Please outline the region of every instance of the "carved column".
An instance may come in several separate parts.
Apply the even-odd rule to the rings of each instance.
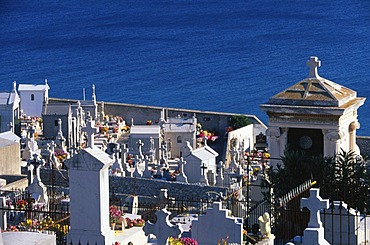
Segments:
[[[279,157],[284,155],[284,153],[286,146],[288,142],[287,137],[288,139],[288,134],[289,128],[281,128],[281,134],[279,142],[280,146],[280,153]]]
[[[266,132],[267,137],[269,137],[269,149],[271,158],[270,163],[272,167],[275,167],[279,161],[277,158],[280,158],[280,128],[278,127],[269,127]]]
[[[324,138],[324,156],[328,157],[331,156],[335,156],[340,150],[340,143],[341,139],[344,135],[345,134],[337,129],[330,129],[328,130],[323,130]]]
[[[355,153],[360,154],[358,151],[357,153],[358,149],[356,142],[356,130],[360,128],[360,126],[359,122],[355,121],[351,123],[350,122],[349,129],[349,151],[352,151],[357,152]]]

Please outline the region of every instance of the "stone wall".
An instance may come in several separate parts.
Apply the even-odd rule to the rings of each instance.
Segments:
[[[230,116],[238,114],[230,113],[212,112],[206,111],[160,107],[128,104],[109,102],[104,102],[104,111],[106,115],[121,116],[126,122],[126,124],[131,125],[131,119],[134,118],[134,124],[143,125],[150,119],[154,123],[159,121],[162,109],[166,109],[166,116],[171,117],[176,117],[184,114],[191,115],[195,113],[198,121],[206,130],[216,131],[220,135],[224,135],[227,127],[229,126]],[[258,129],[258,131],[264,131],[266,127],[255,115],[246,115],[249,119]],[[49,98],[49,103],[64,103],[69,104],[76,103],[78,100],[54,98]],[[98,111],[101,111],[101,102],[98,102]]]
[[[145,196],[150,197],[159,196],[161,189],[167,189],[169,197],[173,197],[181,199],[198,199],[207,197],[207,193],[222,193],[225,195],[228,188],[207,186],[202,186],[194,184],[189,184],[171,181],[157,180],[146,179],[142,178],[118,177],[110,177],[110,189],[115,193],[132,194],[134,193],[139,196]]]
[[[370,136],[357,136],[356,138],[356,142],[360,149],[361,155],[365,156],[369,156],[370,158]]]
[[[123,196],[135,194],[139,196],[150,197],[159,196],[160,190],[166,188],[168,192],[169,197],[173,197],[181,199],[198,199],[207,197],[209,192],[213,197],[216,193],[223,193],[225,196],[227,192],[227,188],[220,187],[204,186],[193,184],[189,184],[171,181],[157,180],[138,178],[124,177],[110,176],[110,192]],[[54,170],[53,175],[52,174],[50,169],[40,169],[40,175],[43,183],[48,186],[52,186],[51,177],[54,176],[54,185],[57,186],[68,187],[69,185],[68,171],[64,170],[59,170],[61,171]]]

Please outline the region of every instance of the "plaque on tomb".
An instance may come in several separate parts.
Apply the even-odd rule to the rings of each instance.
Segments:
[[[323,134],[321,129],[305,129],[291,128],[288,132],[288,144],[291,148],[292,150],[299,151],[304,151],[306,155],[311,156],[316,156],[323,155]]]

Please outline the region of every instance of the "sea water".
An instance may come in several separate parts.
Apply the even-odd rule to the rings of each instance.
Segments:
[[[97,100],[159,106],[248,114],[254,114],[267,124],[267,116],[258,106],[268,101],[270,97],[305,78],[308,74],[306,63],[310,56],[318,56],[322,65],[319,69],[319,75],[356,91],[359,97],[370,97],[370,82],[370,0],[339,0],[335,1],[301,0],[274,1],[270,0],[227,0],[207,1],[203,0],[143,1],[52,1],[41,0],[37,1],[0,1],[0,90],[10,91],[14,80],[20,83],[42,84],[47,78],[51,88],[50,97],[82,99],[84,87],[88,99],[91,95],[91,85],[95,83]],[[370,135],[370,108],[368,100],[359,110],[359,120],[361,125],[358,135]]]

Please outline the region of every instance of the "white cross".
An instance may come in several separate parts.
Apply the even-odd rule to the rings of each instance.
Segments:
[[[311,188],[310,193],[310,197],[308,198],[302,198],[301,201],[301,208],[306,207],[310,210],[310,219],[308,224],[308,228],[321,228],[322,224],[320,218],[320,210],[325,208],[325,209],[329,208],[329,200],[325,199],[327,200],[322,199],[319,195],[319,189],[317,188]]]
[[[320,76],[318,74],[317,68],[321,66],[321,62],[317,57],[313,56],[311,56],[309,60],[307,62],[307,66],[310,68],[308,78],[319,78]]]
[[[95,121],[93,120],[89,120],[89,121],[85,128],[84,126],[84,131],[87,133],[88,137],[88,147],[94,148],[94,136],[96,132],[97,134],[99,129],[96,127],[95,126]]]
[[[178,162],[178,167],[180,171],[180,173],[184,173],[184,165],[186,165],[186,160],[185,162],[183,157],[181,157]]]

